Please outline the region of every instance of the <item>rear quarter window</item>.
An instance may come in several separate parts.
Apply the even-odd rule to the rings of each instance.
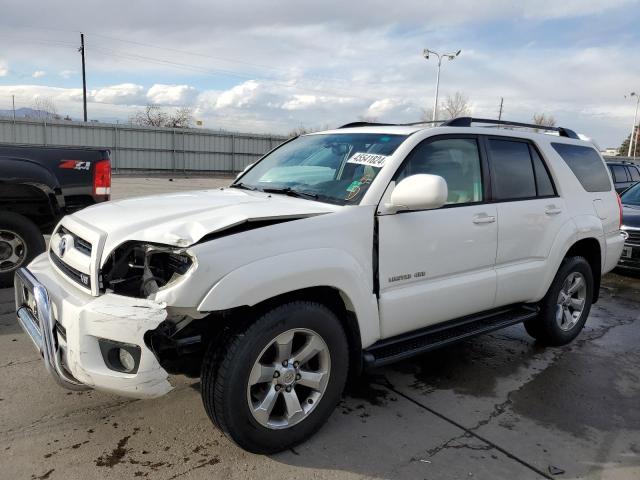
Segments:
[[[552,146],[570,168],[585,190],[589,192],[600,192],[611,191],[612,186],[603,161],[595,149],[586,146],[555,143],[551,143]]]

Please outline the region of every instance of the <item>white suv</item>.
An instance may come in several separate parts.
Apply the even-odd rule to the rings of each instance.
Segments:
[[[229,188],[136,198],[97,205],[63,218],[52,236],[49,250],[16,275],[17,318],[43,355],[47,369],[62,386],[74,389],[92,388],[140,398],[157,397],[171,391],[169,373],[201,377],[203,403],[211,419],[241,447],[254,452],[276,452],[305,440],[324,423],[340,398],[348,375],[520,322],[533,337],[546,345],[562,345],[574,339],[583,328],[592,303],[597,300],[601,275],[616,266],[623,247],[618,199],[604,162],[593,146],[562,127],[545,134],[525,131],[530,125],[461,118],[436,126],[351,124],[339,129],[301,136],[286,142],[243,172]]]

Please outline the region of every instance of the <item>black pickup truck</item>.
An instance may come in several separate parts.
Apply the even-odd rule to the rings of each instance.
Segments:
[[[20,146],[0,144],[0,287],[10,286],[13,281],[13,273],[19,267],[26,264],[45,249],[44,234],[49,234],[63,216],[93,204],[109,200],[111,187],[110,151],[103,149]]]

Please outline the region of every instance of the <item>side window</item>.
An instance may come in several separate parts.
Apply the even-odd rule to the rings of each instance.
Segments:
[[[551,178],[541,158],[536,150],[530,146],[530,150],[533,162],[538,196],[542,197],[551,196],[555,196],[556,194]]]
[[[626,182],[628,181],[627,176],[626,169],[624,166],[618,165],[612,165],[611,170],[612,168],[612,172],[614,179],[615,182]]]
[[[636,167],[631,166],[630,168],[629,166],[629,171],[631,176],[631,180],[634,182],[636,182],[640,181],[640,173]]]
[[[536,185],[531,157],[529,151],[529,146],[526,142],[497,139],[489,139],[488,143],[495,197],[499,201],[532,198],[536,196]]]
[[[561,143],[551,143],[552,146],[569,167],[577,178],[585,190],[589,192],[598,192],[611,191],[612,186],[606,171],[605,165],[602,159],[595,149],[591,147]]]
[[[483,195],[480,156],[477,139],[457,138],[438,140],[427,140],[417,146],[409,155],[406,161],[400,168],[396,176],[397,182],[409,176],[417,174],[432,174],[441,176],[446,180],[449,192],[447,204],[459,204],[479,202],[483,200]]]

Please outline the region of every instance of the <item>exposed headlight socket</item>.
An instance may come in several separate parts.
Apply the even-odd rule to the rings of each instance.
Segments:
[[[110,369],[119,372],[131,374],[137,373],[139,366],[141,355],[141,348],[136,345],[113,341],[113,340],[99,338],[98,341],[105,365]]]

